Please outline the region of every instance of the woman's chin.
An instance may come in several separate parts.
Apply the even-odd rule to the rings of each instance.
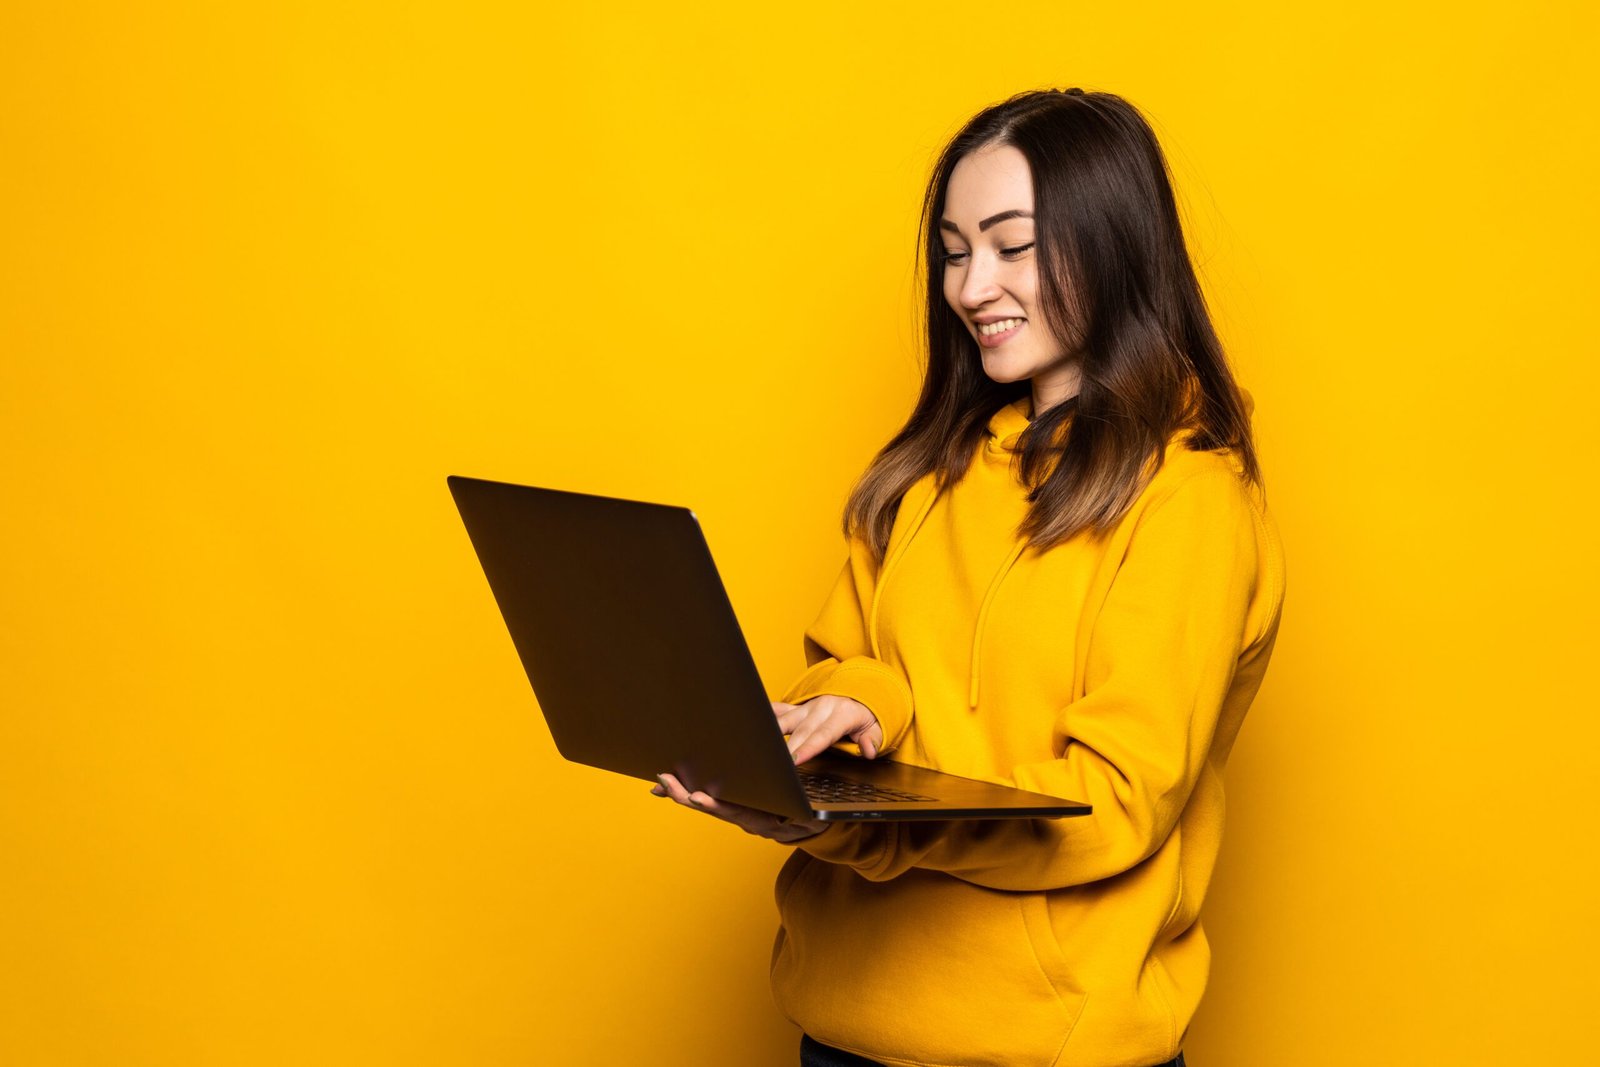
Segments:
[[[1006,360],[1002,357],[991,357],[986,354],[982,361],[982,367],[987,377],[998,384],[1008,384],[1028,379],[1030,375],[1025,368],[1021,368]]]

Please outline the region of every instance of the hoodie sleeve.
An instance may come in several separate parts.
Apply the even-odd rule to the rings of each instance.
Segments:
[[[848,559],[814,623],[806,630],[804,644],[808,670],[789,687],[780,700],[797,705],[820,695],[831,694],[854,698],[871,709],[885,735],[882,751],[890,751],[900,744],[910,727],[913,713],[912,695],[906,679],[892,666],[874,657],[869,618],[879,567],[869,547],[859,538],[851,537]],[[857,753],[853,742],[838,746]]]
[[[1226,710],[1233,730],[1259,685],[1275,635],[1282,593],[1280,556],[1265,515],[1258,515],[1241,481],[1229,471],[1210,467],[1187,477],[1141,516],[1095,618],[1089,639],[1082,697],[1053,712],[1056,759],[1015,767],[1011,778],[1018,787],[1089,802],[1094,813],[1073,818],[841,824],[796,844],[821,859],[851,866],[869,880],[886,881],[914,866],[939,870],[976,884],[1004,890],[1040,890],[1095,882],[1130,869],[1154,853],[1170,835],[1210,757],[1214,737]]]

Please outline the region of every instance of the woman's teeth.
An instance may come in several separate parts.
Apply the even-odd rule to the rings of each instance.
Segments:
[[[1003,320],[989,324],[978,324],[978,330],[982,335],[989,336],[1000,333],[1017,326],[1021,325],[1024,320],[1020,318]]]

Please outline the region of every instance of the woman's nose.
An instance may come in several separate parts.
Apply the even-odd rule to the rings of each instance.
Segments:
[[[995,264],[988,257],[973,255],[969,261],[969,266],[960,290],[960,298],[964,308],[973,309],[990,302],[1000,295],[1000,291]]]

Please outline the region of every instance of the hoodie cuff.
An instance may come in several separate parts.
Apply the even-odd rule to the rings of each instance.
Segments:
[[[781,699],[783,703],[799,704],[819,695],[837,695],[855,699],[872,711],[884,735],[880,752],[892,751],[902,742],[911,725],[913,711],[911,690],[895,669],[869,656],[856,656],[844,660],[819,663],[794,683]]]

